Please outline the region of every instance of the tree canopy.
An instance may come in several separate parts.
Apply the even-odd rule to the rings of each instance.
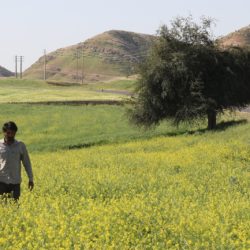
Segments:
[[[140,67],[140,79],[138,83],[137,90],[138,94],[134,101],[131,116],[133,121],[139,125],[149,126],[157,124],[164,119],[170,119],[176,124],[187,121],[190,122],[200,118],[208,117],[208,128],[213,129],[216,125],[216,117],[218,113],[223,113],[225,109],[234,109],[243,107],[250,103],[250,52],[241,48],[232,47],[226,50],[219,47],[213,37],[211,29],[212,20],[208,18],[202,18],[200,25],[196,24],[191,17],[186,18],[178,18],[173,21],[170,29],[165,25],[161,26],[158,33],[158,38],[150,54],[147,59]]]

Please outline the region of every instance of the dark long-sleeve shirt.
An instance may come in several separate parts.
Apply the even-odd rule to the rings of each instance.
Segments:
[[[33,175],[32,168],[28,152],[24,143],[20,141],[15,140],[12,144],[9,145],[4,142],[4,139],[0,140],[0,182],[2,182],[8,184],[20,184],[21,182],[21,161],[26,171],[29,181],[33,181]]]

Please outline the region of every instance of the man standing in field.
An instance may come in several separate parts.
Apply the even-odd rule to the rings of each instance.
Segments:
[[[34,186],[32,169],[30,159],[25,145],[23,142],[15,140],[15,136],[18,129],[15,123],[10,121],[4,124],[2,130],[5,138],[0,140],[0,195],[7,194],[12,194],[12,197],[17,201],[20,196],[21,172],[21,161],[29,178],[28,187],[31,191]]]

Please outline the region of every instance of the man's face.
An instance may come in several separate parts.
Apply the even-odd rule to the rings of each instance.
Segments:
[[[8,129],[2,133],[4,133],[4,138],[8,141],[13,141],[15,137],[16,131],[10,130]]]

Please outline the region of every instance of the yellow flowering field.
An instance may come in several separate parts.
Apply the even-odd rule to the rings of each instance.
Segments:
[[[2,202],[0,207],[1,219],[0,249],[157,249],[250,249],[250,151],[249,142],[241,139],[242,134],[237,137],[237,128],[234,128],[234,136],[227,139],[223,132],[209,133],[205,135],[197,134],[168,137],[160,136],[146,140],[144,139],[74,150],[64,150],[56,152],[35,152],[31,153],[35,177],[35,191],[29,192],[26,186],[27,180],[23,172],[22,193],[19,206],[10,203],[6,204]]]

